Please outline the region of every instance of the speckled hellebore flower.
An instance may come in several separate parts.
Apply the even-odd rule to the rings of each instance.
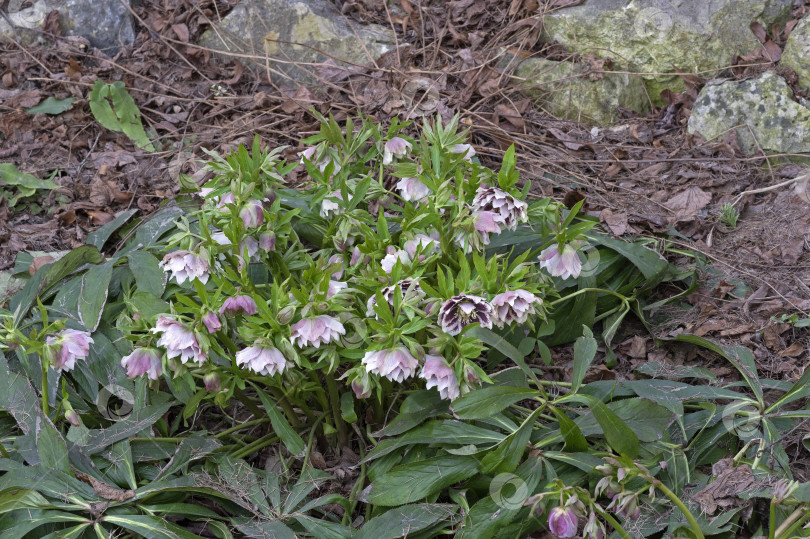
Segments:
[[[166,348],[168,358],[180,357],[181,363],[185,364],[191,359],[198,364],[202,364],[205,360],[206,356],[199,345],[193,331],[190,330],[181,323],[165,316],[161,315],[157,319],[156,327],[150,331],[154,333],[162,333],[157,345]]]
[[[241,295],[227,298],[224,302],[220,309],[219,313],[228,316],[244,315],[249,316],[255,314],[258,310],[255,301],[249,296]]]
[[[543,302],[532,293],[521,289],[504,292],[494,297],[490,303],[494,309],[495,315],[493,322],[500,328],[515,322],[522,324],[526,323],[529,317],[536,315],[535,305]]]
[[[394,137],[384,144],[383,158],[383,164],[386,165],[392,163],[394,156],[399,157],[403,157],[409,152],[412,147],[411,143],[400,137]]]
[[[328,344],[331,342],[339,340],[340,336],[345,335],[346,331],[343,325],[334,317],[327,315],[318,315],[318,316],[302,319],[291,327],[291,342],[302,348],[309,345],[319,349],[321,344]]]
[[[262,225],[264,221],[264,213],[261,201],[255,200],[248,200],[239,212],[239,217],[241,218],[243,223],[246,228],[251,229],[256,228]]]
[[[413,177],[401,178],[396,185],[396,187],[404,201],[420,202],[433,192],[423,183],[417,178]]]
[[[389,305],[393,306],[394,300],[394,295],[397,285],[399,286],[402,294],[400,297],[403,299],[413,297],[420,301],[426,295],[419,285],[418,281],[410,278],[406,278],[393,285],[387,286],[380,290],[381,296],[387,301]],[[376,299],[376,295],[372,295],[367,301],[367,316],[377,316],[373,307],[377,304]]]
[[[495,313],[493,308],[484,298],[472,295],[460,294],[445,301],[439,310],[438,319],[441,329],[450,335],[458,335],[466,325],[477,322],[484,328],[491,328]]]
[[[132,379],[145,374],[152,380],[158,380],[162,373],[162,368],[161,355],[157,350],[149,348],[136,348],[133,352],[128,355],[123,357],[121,361],[121,366],[127,370],[127,376]]]
[[[76,359],[83,359],[89,355],[89,345],[94,342],[89,332],[70,329],[64,329],[54,335],[50,335],[46,337],[46,349],[45,354],[52,366],[58,371],[70,371],[74,369]]]
[[[473,206],[480,210],[493,212],[498,223],[511,230],[515,230],[518,224],[527,222],[528,218],[527,211],[528,207],[527,203],[516,198],[510,194],[498,188],[486,186],[482,184],[479,187],[473,202]]]
[[[555,243],[543,250],[539,256],[540,267],[546,269],[550,275],[566,279],[570,277],[578,277],[582,269],[582,265],[577,252],[570,244],[566,244],[563,249],[562,253],[560,253],[558,244]]]
[[[426,380],[426,389],[435,388],[439,391],[441,398],[452,400],[458,398],[460,394],[460,390],[457,378],[453,370],[442,356],[431,355],[427,355],[421,372],[420,377]]]
[[[370,373],[379,375],[392,381],[401,382],[414,375],[414,374],[419,363],[405,346],[398,346],[392,349],[377,350],[367,352],[362,359],[362,364],[366,366],[366,370]]]
[[[165,272],[171,272],[171,277],[175,278],[178,284],[183,284],[187,279],[190,283],[194,278],[198,279],[201,283],[205,284],[209,277],[209,264],[202,256],[185,250],[178,250],[165,255],[159,266]]]
[[[561,538],[571,538],[576,536],[578,524],[578,519],[573,509],[568,507],[559,506],[552,509],[549,514],[548,523],[551,533]]]
[[[254,345],[237,352],[235,357],[237,365],[245,365],[247,369],[261,375],[271,376],[284,371],[287,365],[286,359],[283,355],[277,348],[257,345]]]
[[[203,315],[202,320],[203,323],[210,334],[216,333],[223,326],[217,314],[210,311]]]
[[[474,148],[469,144],[457,144],[450,146],[449,150],[453,153],[460,154],[465,154],[463,158],[467,161],[471,161],[476,154]]]

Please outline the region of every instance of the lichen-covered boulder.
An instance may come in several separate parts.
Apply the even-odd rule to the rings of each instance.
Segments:
[[[677,76],[650,75],[680,71],[692,73],[727,66],[734,55],[747,53],[760,45],[749,28],[752,21],[760,21],[767,29],[772,24],[786,19],[790,13],[793,0],[587,0],[582,4],[553,11],[544,15],[544,34],[546,38],[555,40],[575,52],[590,52],[612,59],[619,70],[646,73],[645,81],[653,99],[659,104],[660,91],[669,88],[679,92],[683,87],[683,81]]]
[[[585,65],[568,62],[558,62],[540,58],[529,58],[520,63],[514,73],[514,77],[522,87],[525,93],[536,98],[539,106],[557,117],[597,125],[607,125],[617,122],[619,107],[641,113],[648,111],[650,102],[641,77],[628,74],[604,73],[590,73]]]
[[[350,21],[338,11],[332,2],[325,0],[247,0],[235,8],[217,25],[202,36],[199,44],[219,51],[252,56],[255,63],[265,67],[265,60],[270,68],[270,75],[276,82],[298,84],[317,82],[317,65],[332,60],[338,65],[368,64],[395,47],[395,37],[392,30],[379,25],[362,25]]]
[[[85,37],[94,46],[109,54],[114,54],[123,46],[131,44],[134,39],[134,31],[128,6],[120,0],[37,0],[31,1],[11,0],[8,5],[8,18],[14,25],[13,30],[4,17],[0,19],[0,37],[21,39],[25,43],[30,43],[40,35],[39,30],[48,14],[55,9],[58,13],[58,20],[60,28],[64,35],[79,36]]]
[[[805,17],[797,23],[791,32],[784,49],[781,59],[781,65],[788,67],[794,70],[798,77],[798,83],[803,89],[810,90],[810,17]]]
[[[758,153],[758,146],[768,153],[810,153],[810,108],[793,100],[793,92],[782,77],[772,72],[765,72],[757,78],[744,81],[709,82],[701,91],[693,106],[688,124],[689,134],[699,133],[706,140],[718,138],[736,127],[736,136],[742,150],[750,154]]]

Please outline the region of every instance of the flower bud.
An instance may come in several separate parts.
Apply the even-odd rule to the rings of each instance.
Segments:
[[[264,232],[259,237],[259,248],[266,252],[270,252],[275,250],[276,240],[276,235],[272,232]]]
[[[207,329],[210,334],[216,333],[222,327],[222,323],[216,313],[210,311],[203,315],[202,320]]]
[[[206,391],[211,392],[218,392],[221,388],[221,384],[219,374],[215,372],[210,372],[204,376],[203,380],[205,385]]]
[[[286,306],[279,311],[277,317],[278,323],[282,325],[286,325],[290,323],[294,316],[296,311],[296,308],[292,306]]]

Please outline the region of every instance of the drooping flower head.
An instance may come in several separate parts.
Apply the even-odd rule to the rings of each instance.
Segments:
[[[340,189],[331,193],[322,201],[321,206],[320,215],[325,218],[329,218],[342,212],[342,209],[339,204],[331,199],[335,198],[342,201],[343,199]],[[349,195],[349,200],[353,199],[351,195]]]
[[[542,300],[526,290],[519,289],[505,292],[494,297],[490,303],[493,307],[495,312],[495,317],[493,321],[499,328],[514,322],[521,324],[526,323],[529,317],[536,315],[535,305],[541,304]]]
[[[550,511],[548,519],[548,523],[551,533],[561,538],[571,538],[576,536],[578,524],[578,520],[574,510],[572,508],[561,506],[557,506]]]
[[[405,156],[412,147],[411,143],[400,137],[394,137],[384,144],[383,160],[383,164],[386,165],[390,164],[393,160],[393,156],[400,157]]]
[[[450,335],[458,335],[466,325],[477,322],[484,328],[491,328],[495,313],[493,307],[484,298],[472,295],[460,294],[445,301],[440,308],[438,315],[439,324],[443,331]]]
[[[425,293],[421,288],[417,280],[409,278],[406,278],[393,285],[387,286],[379,291],[391,307],[394,303],[394,293],[399,285],[401,292],[401,298],[406,300],[412,297],[417,301],[425,297]],[[373,307],[377,304],[376,299],[376,295],[372,295],[367,301],[367,316],[377,316]]]
[[[389,246],[389,252],[380,262],[382,269],[387,273],[391,273],[398,259],[402,264],[403,266],[407,266],[411,264],[411,259],[406,251],[401,249],[397,249]]]
[[[454,235],[454,240],[465,253],[469,253],[474,250],[479,251],[486,245],[490,243],[489,233],[501,234],[501,228],[497,216],[494,212],[482,210],[473,209],[471,221],[465,221],[467,226],[458,226]]]
[[[236,352],[236,361],[237,365],[244,365],[250,370],[258,374],[263,375],[271,376],[284,371],[287,365],[287,361],[283,354],[277,348],[261,345],[255,345]]]
[[[583,529],[583,537],[590,539],[604,539],[607,535],[607,531],[604,524],[598,520],[596,513],[592,511]]]
[[[222,327],[222,323],[216,313],[210,311],[203,315],[202,320],[207,329],[210,334],[216,333]]]
[[[453,153],[460,154],[464,154],[464,159],[467,161],[471,161],[476,154],[474,148],[469,144],[455,144],[448,149]]]
[[[175,278],[178,284],[183,284],[187,279],[190,283],[194,278],[198,279],[201,283],[205,284],[209,277],[209,265],[205,258],[200,255],[184,250],[179,250],[166,254],[159,266],[165,272],[171,272],[171,276]]]
[[[201,364],[205,361],[206,357],[205,353],[201,349],[193,332],[181,323],[165,316],[160,315],[155,326],[150,332],[162,334],[157,344],[166,349],[168,358],[180,357],[180,361],[185,365],[191,358],[196,363]]]
[[[133,352],[128,355],[123,357],[121,361],[121,366],[127,370],[127,376],[132,379],[147,373],[148,379],[156,380],[162,375],[162,368],[161,355],[157,350],[150,348],[136,348]]]
[[[625,491],[613,495],[611,503],[606,508],[613,511],[618,515],[625,519],[635,520],[640,517],[640,508],[638,502],[638,498],[637,493]]]
[[[270,252],[275,251],[276,239],[276,235],[272,232],[263,232],[259,237],[258,243],[258,247],[262,250],[266,252]]]
[[[362,364],[366,366],[366,370],[370,373],[382,376],[392,381],[400,382],[414,375],[418,362],[406,347],[401,345],[392,349],[378,350],[366,352],[362,360]]]
[[[540,267],[546,269],[551,276],[560,277],[565,280],[570,277],[577,278],[581,271],[582,265],[577,252],[570,244],[566,244],[563,249],[562,253],[560,253],[558,244],[555,243],[543,250],[539,256]]]
[[[423,183],[418,178],[412,177],[407,177],[399,180],[396,187],[404,201],[420,202],[433,192]]]
[[[238,315],[244,315],[249,316],[255,314],[258,310],[255,301],[249,296],[241,295],[227,298],[224,302],[220,309],[220,313],[230,317]]]
[[[356,373],[356,377],[350,383],[351,388],[357,399],[366,399],[370,397],[372,393],[372,383],[367,371],[360,371]]]
[[[528,207],[527,203],[516,198],[510,194],[498,188],[487,186],[483,184],[479,186],[472,205],[477,209],[494,213],[496,221],[506,228],[511,230],[515,230],[518,224],[528,221],[527,211]]]
[[[313,346],[318,349],[321,344],[328,344],[331,342],[339,340],[340,336],[345,335],[346,331],[340,321],[333,317],[328,315],[318,315],[318,316],[302,319],[291,327],[291,341],[301,348],[308,346]]]
[[[251,229],[259,227],[264,221],[264,213],[261,201],[255,200],[248,200],[239,212],[239,216],[244,224],[245,228]]]
[[[434,387],[439,391],[441,398],[452,400],[458,398],[460,394],[460,390],[457,378],[453,370],[442,356],[431,355],[427,355],[420,376],[426,380],[426,388],[430,389]]]
[[[46,349],[45,354],[52,366],[58,371],[71,371],[75,366],[76,359],[83,359],[89,355],[89,345],[94,342],[89,332],[70,329],[64,329],[54,335],[49,335],[46,339]]]
[[[217,392],[221,390],[221,383],[219,374],[216,372],[211,372],[204,375],[203,380],[207,392]]]

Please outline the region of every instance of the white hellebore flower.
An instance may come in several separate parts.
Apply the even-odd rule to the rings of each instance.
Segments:
[[[414,374],[419,363],[405,346],[399,346],[393,349],[370,351],[366,353],[362,360],[362,364],[365,365],[368,372],[382,376],[392,381],[401,382],[414,375]]]
[[[394,156],[399,157],[403,157],[412,147],[411,143],[400,137],[394,137],[385,143],[383,155],[383,164],[386,165],[391,164]]]
[[[558,244],[555,243],[543,250],[539,256],[540,267],[545,268],[551,276],[560,277],[564,279],[571,277],[577,278],[581,272],[582,266],[578,253],[570,244],[566,244],[560,254]]]

